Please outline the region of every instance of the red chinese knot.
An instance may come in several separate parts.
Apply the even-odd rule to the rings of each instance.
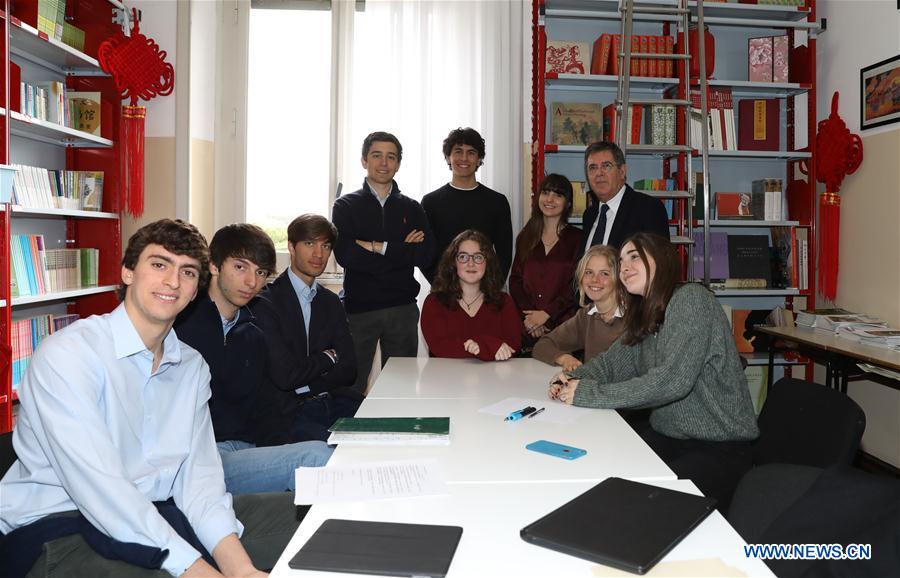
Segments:
[[[98,57],[101,68],[112,76],[123,99],[130,99],[131,105],[137,105],[138,98],[148,101],[155,97],[171,94],[174,86],[174,67],[165,61],[167,53],[159,48],[156,42],[140,33],[136,9],[133,9],[131,36],[126,36],[121,30],[102,43],[99,48]]]

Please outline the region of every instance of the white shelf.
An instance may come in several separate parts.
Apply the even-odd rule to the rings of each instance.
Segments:
[[[545,83],[547,90],[572,90],[609,92],[617,90],[618,77],[613,75],[602,75],[562,74],[548,73]],[[637,93],[644,92],[650,92],[655,93],[665,91],[678,85],[678,78],[632,77],[630,81],[632,91]]]
[[[41,37],[35,28],[13,17],[10,21],[10,54],[20,58],[65,75],[78,76],[109,76],[100,68],[98,60],[55,39]]]
[[[812,85],[809,83],[772,83],[737,80],[722,80],[710,79],[708,82],[710,88],[731,88],[733,97],[754,97],[781,98],[803,94],[810,92]],[[699,83],[692,82],[691,88],[699,88]]]
[[[13,307],[30,304],[70,299],[87,295],[96,294],[114,291],[117,289],[117,285],[104,285],[93,287],[83,288],[59,292],[33,296],[16,297],[11,299],[11,303]]]
[[[708,150],[709,158],[727,158],[733,160],[751,160],[756,159],[787,160],[804,159],[811,158],[811,153],[800,151],[758,151],[736,150]],[[694,148],[694,156],[699,157],[700,153]]]
[[[709,222],[710,227],[722,227],[726,228],[735,227],[753,227],[757,228],[772,227],[782,227],[786,226],[793,227],[799,226],[799,221],[773,221],[746,219],[714,219]],[[698,220],[697,226],[703,226],[703,220]]]
[[[766,5],[731,3],[704,3],[704,19],[707,24],[788,28],[805,28],[818,27],[815,23],[805,22],[810,12],[798,6]],[[544,12],[545,17],[568,18],[619,19],[619,0],[546,0]],[[681,16],[671,15],[657,15],[638,13],[633,16],[635,21],[678,21]],[[657,4],[662,8],[673,8],[677,4],[671,0],[642,0],[641,5]],[[696,2],[690,2],[689,6],[692,14],[692,22],[697,20]]]
[[[33,218],[72,218],[95,219],[118,219],[119,215],[116,213],[69,209],[43,208],[38,208],[16,205],[11,205],[11,211],[14,215]]]
[[[636,191],[656,198],[665,199],[692,198],[693,194],[689,191],[677,190],[655,190],[635,189]]]
[[[693,245],[693,240],[690,238],[685,236],[671,235],[670,240],[673,245]]]
[[[108,139],[54,123],[30,117],[15,111],[11,111],[10,115],[13,121],[10,128],[10,132],[15,135],[50,144],[79,148],[101,148],[110,147],[114,144],[112,140]]]
[[[716,296],[723,297],[759,297],[782,296],[792,296],[799,295],[800,291],[795,288],[787,288],[785,289],[714,289],[713,292]]]

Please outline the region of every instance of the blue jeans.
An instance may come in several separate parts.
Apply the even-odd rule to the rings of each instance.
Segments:
[[[226,490],[234,495],[253,493],[291,491],[295,491],[295,477],[294,472],[299,466],[316,467],[325,465],[333,452],[333,448],[320,441],[311,441],[268,447],[257,447],[252,443],[236,440],[217,442],[217,448],[223,464]]]

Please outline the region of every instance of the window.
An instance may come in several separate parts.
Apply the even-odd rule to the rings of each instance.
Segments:
[[[279,251],[286,251],[286,227],[293,218],[304,213],[330,214],[329,185],[331,85],[331,11],[318,9],[256,9],[250,9],[249,40],[246,219],[264,228],[274,240]]]

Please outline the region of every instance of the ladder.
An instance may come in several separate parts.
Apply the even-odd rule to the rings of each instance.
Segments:
[[[685,154],[685,174],[682,180],[687,183],[687,190],[671,196],[674,198],[686,198],[680,220],[683,225],[678,229],[685,234],[672,241],[687,248],[687,278],[693,281],[693,208],[696,203],[692,164],[693,160],[690,125],[690,51],[689,32],[692,15],[688,0],[646,0],[639,2],[632,0],[620,0],[619,10],[621,14],[621,50],[616,57],[620,59],[616,104],[617,125],[617,143],[627,157],[629,151],[666,155]],[[684,143],[672,145],[650,145],[630,144],[630,128],[627,123],[629,105],[656,105],[660,104],[671,105],[684,109]],[[686,98],[678,99],[631,97],[631,59],[668,59],[676,61],[676,70],[682,75]],[[632,52],[632,36],[635,17],[642,20],[675,21],[678,25],[678,33],[682,35],[683,53],[667,54]],[[709,226],[710,210],[708,140],[708,133],[704,129],[701,133],[700,152],[703,181],[704,283],[709,286],[709,253],[710,249]],[[698,46],[701,117],[704,127],[708,120],[708,114],[705,42],[703,36],[705,30],[703,0],[690,0],[695,5],[698,36]]]

